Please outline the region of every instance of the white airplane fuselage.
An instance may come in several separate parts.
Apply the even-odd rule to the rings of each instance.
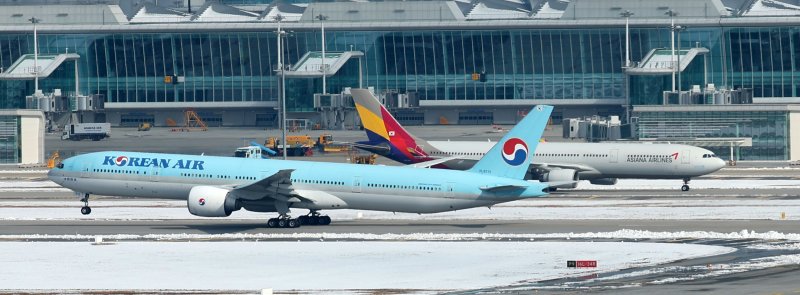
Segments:
[[[608,178],[674,179],[693,178],[714,172],[725,166],[725,162],[708,150],[692,146],[676,144],[618,143],[543,142],[538,145],[531,164],[532,168],[558,168],[583,167],[578,173],[580,180],[588,180]],[[446,162],[447,168],[462,170],[469,168],[493,146],[496,142],[484,141],[427,141],[428,147],[422,147],[432,156],[444,157],[451,156],[460,156],[464,158]]]

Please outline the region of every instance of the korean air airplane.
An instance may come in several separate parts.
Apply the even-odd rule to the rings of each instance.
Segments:
[[[242,208],[257,212],[277,212],[280,217],[269,219],[267,225],[271,227],[297,227],[302,224],[315,225],[328,225],[331,221],[330,217],[320,215],[319,210],[336,209],[352,209],[420,213],[433,213],[485,206],[522,199],[545,196],[550,184],[523,179],[552,110],[552,106],[535,106],[527,117],[523,120],[469,170],[419,169],[405,167],[295,161],[112,151],[91,153],[66,159],[47,174],[51,180],[82,195],[84,204],[81,213],[88,214],[92,211],[88,204],[90,195],[160,198],[186,200],[189,212],[194,215],[208,217],[225,217]],[[291,208],[310,209],[308,215],[293,218],[289,216]]]
[[[558,188],[576,188],[578,180],[587,180],[593,184],[602,185],[615,185],[619,178],[659,179],[683,179],[682,191],[689,191],[689,179],[717,171],[725,166],[725,162],[709,150],[692,146],[673,144],[626,143],[568,143],[546,142],[540,144],[533,150],[534,160],[531,164],[529,178],[538,179],[543,182],[563,182]],[[354,146],[386,157],[405,164],[434,167],[461,170],[469,169],[494,146],[495,142],[483,141],[427,141],[417,138],[404,129],[368,89],[350,89],[369,140],[354,144]]]

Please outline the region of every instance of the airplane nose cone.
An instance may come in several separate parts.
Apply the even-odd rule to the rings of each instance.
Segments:
[[[47,176],[49,180],[54,181],[55,179],[54,180],[55,174],[55,169],[51,169],[48,173]]]
[[[713,166],[713,171],[717,171],[726,166],[727,165],[725,161],[719,158],[715,158],[715,162]]]

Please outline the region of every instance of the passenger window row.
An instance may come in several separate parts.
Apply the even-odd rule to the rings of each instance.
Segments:
[[[107,169],[93,169],[93,172],[108,173],[128,174],[140,174],[140,172],[138,171],[125,170]],[[146,172],[143,173],[146,174]]]
[[[419,190],[430,191],[439,191],[443,190],[439,187],[421,186],[406,186],[402,185],[380,184],[370,184],[372,183],[366,185],[369,187],[385,188],[394,189]]]
[[[533,156],[553,157],[578,157],[581,155],[579,154],[549,154],[551,153],[545,154],[538,154],[538,153]]]
[[[341,185],[341,186],[345,185],[345,183],[340,181],[335,181],[319,180],[299,179],[292,179],[291,181],[295,183],[303,183],[314,184],[335,185]]]

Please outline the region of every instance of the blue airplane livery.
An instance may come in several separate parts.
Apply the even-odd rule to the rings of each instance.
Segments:
[[[383,166],[301,161],[111,151],[90,153],[67,158],[47,175],[51,180],[80,194],[85,205],[80,209],[83,214],[90,214],[89,195],[157,198],[186,200],[190,214],[206,217],[225,217],[240,209],[257,212],[276,212],[278,217],[267,220],[268,227],[297,227],[303,225],[328,225],[331,221],[330,217],[319,214],[319,210],[348,209],[419,213],[434,213],[478,207],[488,207],[499,203],[544,196],[554,183],[523,180],[533,156],[530,152],[536,148],[552,110],[552,106],[535,106],[530,113],[469,170],[422,169],[411,166]],[[307,209],[310,213],[295,218],[291,217],[291,209]]]

